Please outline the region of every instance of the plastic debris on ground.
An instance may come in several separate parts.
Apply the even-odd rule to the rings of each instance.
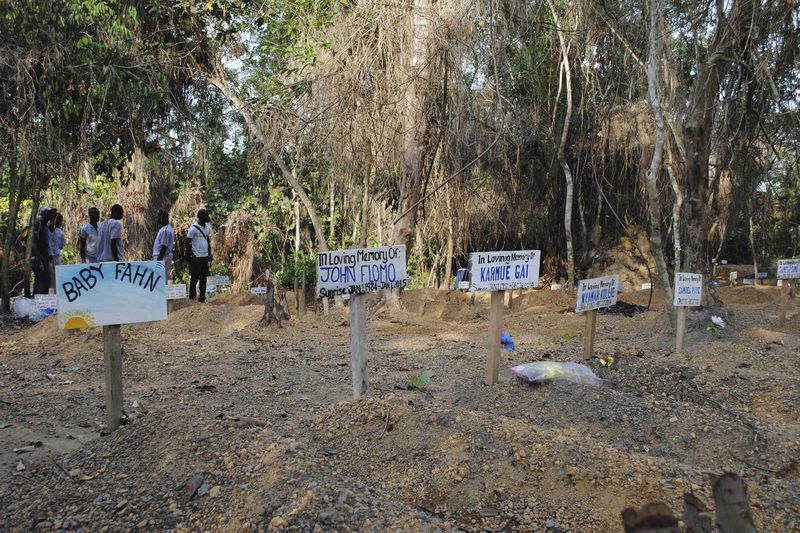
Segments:
[[[720,317],[716,315],[712,315],[711,320],[715,325],[721,328],[725,328],[726,326],[724,320]]]
[[[37,312],[35,302],[33,299],[19,297],[13,302],[12,309],[14,316],[21,318],[27,318],[31,320],[42,314]]]
[[[511,369],[517,376],[531,383],[542,383],[552,381],[567,381],[575,383],[597,386],[602,385],[602,380],[595,375],[590,368],[582,364],[569,362],[558,362],[543,361],[528,363],[516,366]]]
[[[503,346],[505,350],[510,351],[515,349],[515,343],[508,332],[503,332],[500,337],[500,341]]]

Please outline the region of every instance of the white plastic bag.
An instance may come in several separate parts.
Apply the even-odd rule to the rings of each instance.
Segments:
[[[582,364],[569,362],[558,362],[542,361],[524,364],[516,366],[511,369],[517,376],[531,383],[540,383],[557,380],[560,380],[589,385],[598,386],[602,384],[602,380],[595,375],[588,367]]]
[[[36,313],[36,309],[35,300],[21,297],[15,300],[13,304],[12,309],[14,316],[22,318],[32,318]]]

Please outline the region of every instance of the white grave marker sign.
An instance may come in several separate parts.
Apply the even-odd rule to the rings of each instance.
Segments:
[[[729,275],[729,280],[732,281],[736,281],[738,278],[738,272],[736,271],[731,271]]]
[[[207,279],[207,287],[227,286],[231,285],[230,276],[217,275],[215,276],[209,276]]]
[[[42,312],[46,309],[54,309],[58,310],[58,298],[56,295],[52,295],[36,294],[34,297],[36,311]]]
[[[702,295],[702,274],[676,272],[675,277],[675,286],[673,306],[700,306]]]
[[[317,297],[322,298],[355,294],[364,294],[369,292],[406,287],[410,282],[406,274],[406,249],[404,244],[383,247],[350,249],[317,253]]]
[[[267,287],[251,287],[250,292],[254,295],[263,295],[267,293]]]
[[[166,296],[168,300],[183,299],[188,298],[187,288],[187,284],[172,284],[166,286]]]
[[[167,316],[165,271],[163,261],[135,261],[131,262],[109,262],[89,264],[60,265],[56,267],[56,286],[59,305],[58,322],[61,329],[76,329],[86,327],[166,320]]]
[[[796,279],[800,278],[800,259],[782,259],[778,261],[777,274],[777,279]]]
[[[580,280],[578,285],[577,300],[575,311],[579,313],[586,311],[608,307],[616,304],[619,284],[619,276],[616,275]]]
[[[471,292],[482,291],[497,291],[530,288],[538,287],[541,251],[537,250],[530,250],[526,251],[500,251],[472,253],[470,258],[471,268]]]

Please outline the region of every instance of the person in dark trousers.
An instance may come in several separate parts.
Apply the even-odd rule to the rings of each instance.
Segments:
[[[175,236],[173,227],[169,222],[169,217],[167,211],[161,210],[158,214],[158,223],[160,228],[153,245],[153,260],[164,262],[165,272],[165,281],[170,282],[170,268],[173,258],[173,249],[175,242]]]
[[[98,225],[100,218],[100,210],[94,206],[88,209],[89,222],[81,227],[78,234],[79,238],[79,246],[80,256],[82,263],[94,263],[98,262],[97,256],[98,256],[97,244],[99,232]]]
[[[122,228],[123,208],[120,204],[115,204],[111,207],[109,218],[101,222],[98,226],[98,230],[97,253],[99,262],[124,261],[124,255],[122,239]]]
[[[206,295],[206,284],[210,266],[213,259],[210,241],[212,230],[210,223],[210,217],[206,209],[200,209],[197,214],[197,219],[187,232],[187,237],[191,251],[190,270],[190,282],[189,299],[205,303]],[[197,293],[197,287],[199,281],[199,299]]]
[[[40,209],[40,215],[34,223],[34,227],[33,246],[31,252],[31,266],[34,276],[34,294],[48,294],[51,282],[50,269],[50,231],[48,227],[49,223],[55,218],[56,212],[54,208],[48,206]]]

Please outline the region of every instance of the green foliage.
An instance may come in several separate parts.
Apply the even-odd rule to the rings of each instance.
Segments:
[[[428,374],[423,374],[417,375],[411,377],[409,388],[413,389],[422,390],[426,389],[430,385],[432,377]]]
[[[301,251],[296,256],[294,255],[282,263],[280,269],[276,274],[276,283],[278,287],[286,289],[293,289],[295,281],[302,284],[302,280],[305,276],[307,286],[313,286],[316,280],[316,259],[308,256],[305,252]]]

